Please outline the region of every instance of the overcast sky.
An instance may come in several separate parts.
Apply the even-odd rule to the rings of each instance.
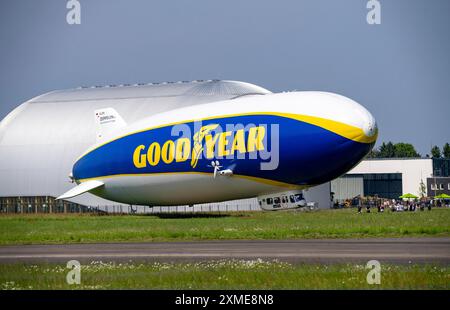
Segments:
[[[0,120],[21,103],[35,96],[51,90],[95,85],[203,79],[229,79],[251,82],[276,92],[287,90],[319,90],[335,92],[350,97],[367,107],[376,117],[380,130],[379,141],[412,142],[423,156],[429,152],[431,144],[442,145],[450,139],[450,0],[381,0],[381,25],[370,25],[366,22],[367,0],[293,0],[289,1],[235,0],[218,1],[202,0],[191,1],[179,0],[81,0],[81,25],[68,25],[66,21],[66,0],[2,0],[0,6]]]

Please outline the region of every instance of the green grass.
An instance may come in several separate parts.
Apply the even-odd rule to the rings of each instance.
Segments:
[[[403,265],[398,266],[386,265],[381,265],[381,285],[369,285],[366,280],[368,270],[362,265],[295,265],[274,261],[251,260],[251,261],[239,260],[215,261],[197,263],[148,263],[144,264],[128,263],[123,264],[94,262],[81,267],[81,283],[77,285],[69,285],[65,282],[68,270],[65,265],[49,264],[30,265],[16,264],[0,264],[0,289],[182,289],[450,289],[450,267],[423,265]]]
[[[450,209],[437,209],[421,212],[383,213],[357,214],[355,209],[345,210],[324,210],[313,212],[282,211],[276,212],[247,212],[222,214],[219,218],[218,214],[188,215],[170,215],[159,217],[154,215],[130,216],[58,215],[0,215],[0,245],[15,244],[76,243],[109,242],[177,241],[190,240],[249,239],[286,239],[309,238],[348,238],[434,236],[450,236]]]

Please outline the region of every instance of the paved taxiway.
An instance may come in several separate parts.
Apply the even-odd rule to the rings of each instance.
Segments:
[[[28,245],[0,246],[0,263],[13,262],[66,262],[74,258],[82,262],[99,261],[192,261],[226,259],[276,259],[296,263],[330,263],[363,262],[374,259],[384,262],[399,263],[432,263],[450,264],[450,238],[402,238],[400,239],[339,239],[317,240],[255,240],[250,241],[238,240],[216,241],[180,242],[126,243],[80,244],[58,245]]]

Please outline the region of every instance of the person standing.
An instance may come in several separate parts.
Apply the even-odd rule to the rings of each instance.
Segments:
[[[423,200],[420,202],[420,211],[424,211],[426,202]]]

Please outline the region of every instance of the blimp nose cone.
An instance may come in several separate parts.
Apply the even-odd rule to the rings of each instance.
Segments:
[[[374,118],[372,116],[365,120],[364,122],[363,129],[362,127],[364,134],[368,137],[373,137],[377,135],[378,133],[378,129],[377,124]]]
[[[354,109],[350,110],[353,114],[353,119],[354,121],[362,131],[362,132],[366,138],[366,142],[370,141],[372,142],[377,139],[378,132],[378,128],[377,123],[374,117],[366,108],[359,104],[353,101]]]

